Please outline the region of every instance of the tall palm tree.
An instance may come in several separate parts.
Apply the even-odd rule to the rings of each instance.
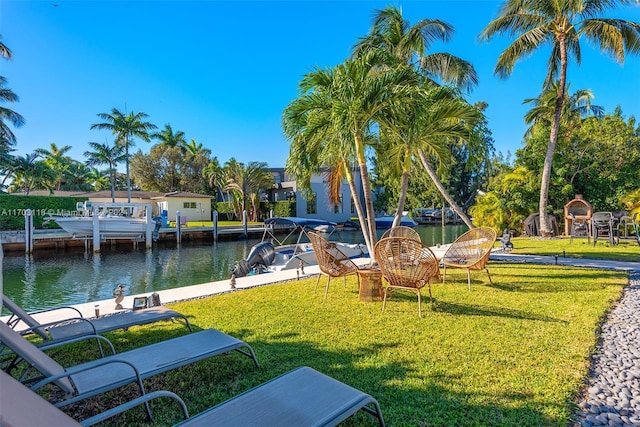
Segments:
[[[124,146],[116,144],[111,146],[107,143],[102,144],[95,142],[88,142],[93,151],[88,150],[84,152],[84,156],[88,159],[85,162],[88,166],[107,165],[111,186],[111,194],[112,202],[115,202],[116,170],[118,164],[125,160]]]
[[[404,18],[400,9],[391,6],[377,12],[370,34],[359,41],[353,49],[353,55],[360,55],[364,52],[374,49],[384,53],[383,60],[385,65],[405,64],[413,68],[429,81],[451,84],[459,88],[469,90],[478,84],[478,77],[472,64],[447,52],[429,53],[428,51],[435,41],[448,42],[454,34],[454,28],[444,21],[427,19],[423,19],[412,25]],[[400,152],[405,152],[402,187],[399,199],[399,205],[394,225],[399,225],[408,186],[408,169],[412,156],[401,148],[411,144],[410,140],[418,141],[415,127],[412,129],[404,128],[395,123],[394,128],[396,132],[405,133],[396,139],[400,146]],[[421,160],[429,176],[443,196],[468,226],[472,226],[467,216],[448,193],[429,162],[432,156],[439,163],[439,155],[446,152],[441,148],[434,149],[434,134],[426,137],[426,131],[423,136],[432,142],[429,150],[431,157],[421,156]],[[405,125],[411,127],[416,122],[408,120]],[[446,140],[440,139],[440,145]],[[410,107],[407,112],[412,115]]]
[[[259,202],[258,198],[260,190],[270,188],[273,183],[273,176],[267,169],[267,163],[255,161],[249,162],[246,166],[232,158],[225,166],[226,182],[225,191],[231,191],[241,203],[241,210],[249,213],[250,220],[256,221],[258,217],[258,212]],[[250,203],[252,209],[248,210],[248,202]]]
[[[99,113],[98,115],[104,122],[91,125],[90,129],[103,129],[110,130],[116,137],[116,143],[124,146],[125,152],[125,156],[128,202],[131,203],[131,184],[129,166],[129,147],[134,145],[132,138],[137,137],[147,142],[152,138],[149,132],[157,127],[151,123],[143,120],[149,116],[143,112],[124,114],[114,107],[110,113]]]
[[[579,65],[581,60],[580,40],[585,38],[599,47],[602,52],[610,55],[621,64],[625,58],[625,53],[634,54],[640,52],[640,24],[625,20],[601,17],[608,11],[629,2],[625,0],[506,0],[499,11],[498,17],[489,23],[479,36],[482,41],[489,41],[495,36],[504,34],[516,38],[499,56],[494,73],[501,78],[506,78],[511,74],[516,63],[521,59],[526,58],[543,45],[549,45],[551,49],[546,77],[542,89],[550,87],[557,80],[557,92],[555,101],[554,114],[542,173],[539,205],[540,223],[540,231],[543,236],[550,236],[552,232],[547,216],[548,199],[552,161],[555,150],[565,97],[567,72],[568,65],[571,58]]]
[[[418,80],[418,75],[410,68],[405,65],[382,69],[376,66],[381,63],[381,51],[369,50],[337,66],[333,69],[315,71],[305,75],[299,85],[302,95],[287,106],[283,116],[283,127],[285,135],[292,142],[286,168],[298,178],[308,183],[311,175],[322,167],[328,167],[341,173],[347,180],[358,215],[366,244],[371,254],[376,241],[375,213],[373,205],[371,185],[368,170],[366,150],[377,127],[385,123],[391,128],[403,102],[409,100]],[[354,184],[352,170],[354,166],[359,169],[364,197],[365,210],[359,202],[360,196]]]
[[[66,145],[58,148],[57,144],[52,142],[49,149],[43,148],[37,148],[34,152],[43,158],[44,162],[55,172],[57,176],[55,184],[55,190],[60,190],[63,183],[66,172],[72,162],[71,158],[65,154],[73,147]]]
[[[466,141],[470,139],[472,129],[480,114],[476,109],[460,98],[447,87],[438,87],[428,83],[418,94],[413,104],[407,108],[406,113],[398,126],[398,132],[390,135],[391,147],[384,147],[385,158],[395,159],[397,164],[396,170],[400,172],[401,182],[397,211],[400,214],[403,210],[409,183],[409,179],[414,159],[419,159],[429,176],[448,203],[460,216],[467,226],[473,228],[472,223],[441,183],[434,169],[431,165],[431,158],[441,164],[451,160],[451,153],[449,149],[449,140],[453,139]],[[397,214],[394,220],[393,226],[400,225],[401,215]]]
[[[462,89],[471,90],[478,82],[478,76],[472,64],[458,57],[446,52],[427,53],[435,41],[447,42],[453,37],[455,30],[451,25],[441,20],[429,19],[421,19],[413,25],[403,17],[402,10],[395,7],[391,6],[377,11],[370,33],[356,44],[353,49],[353,56],[357,56],[370,49],[379,49],[388,55],[387,60],[401,62],[413,67],[426,77],[434,81],[449,84]]]

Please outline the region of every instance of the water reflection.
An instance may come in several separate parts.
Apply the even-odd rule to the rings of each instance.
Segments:
[[[108,248],[99,254],[85,253],[83,248],[72,250],[39,250],[30,256],[5,254],[3,262],[3,291],[18,304],[30,310],[40,309],[112,298],[118,284],[124,284],[127,295],[145,293],[220,280],[228,278],[235,261],[246,257],[251,247],[259,240],[224,241],[206,244],[183,241],[179,247],[171,244],[149,250],[142,248],[137,250]],[[465,226],[430,227],[421,226],[416,228],[425,244],[431,246],[452,241],[466,230]],[[361,232],[344,231],[336,239],[353,243],[363,243]]]

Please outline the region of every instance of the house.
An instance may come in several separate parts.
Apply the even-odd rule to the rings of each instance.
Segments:
[[[167,214],[167,221],[176,221],[176,212],[179,211],[182,218],[187,218],[187,221],[212,221],[211,199],[216,198],[213,196],[180,191],[168,193],[143,191],[135,191],[131,190],[131,203],[150,203],[152,206],[152,216],[160,216],[164,210]],[[92,202],[97,203],[109,203],[113,202],[110,189],[94,192],[62,191],[54,191],[53,196],[85,197]],[[127,191],[121,191],[115,191],[115,203],[128,203],[128,198]],[[29,195],[50,196],[50,191],[38,190],[36,191],[31,191]]]
[[[321,219],[341,223],[348,221],[357,214],[348,183],[344,179],[340,188],[340,203],[336,206],[330,205],[327,193],[327,182],[325,173],[315,174],[311,177],[311,196],[307,198],[302,192],[298,191],[297,184],[295,177],[286,174],[284,168],[270,168],[269,170],[274,177],[274,185],[267,195],[268,200],[273,202],[292,199],[296,201],[296,217]],[[364,204],[364,200],[359,170],[355,167],[352,172],[361,203]]]

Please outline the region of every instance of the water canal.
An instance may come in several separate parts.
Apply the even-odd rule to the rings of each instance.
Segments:
[[[76,304],[112,298],[112,293],[118,284],[124,284],[127,295],[148,293],[158,290],[169,289],[227,279],[235,262],[245,257],[251,248],[258,240],[243,240],[221,241],[214,243],[183,242],[179,247],[175,245],[156,246],[152,249],[127,249],[104,250],[100,254],[85,253],[84,249],[39,251],[30,256],[22,254],[5,254],[3,265],[3,292],[17,303],[30,311],[64,305]],[[454,226],[443,227],[433,226],[420,226],[416,228],[424,244],[431,246],[451,242],[468,228],[462,225]],[[344,231],[333,239],[353,243],[363,243],[362,233]]]

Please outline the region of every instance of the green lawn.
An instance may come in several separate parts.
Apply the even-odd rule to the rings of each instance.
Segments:
[[[246,341],[253,347],[262,366],[257,370],[248,358],[234,354],[207,360],[147,381],[148,390],[169,389],[183,396],[192,415],[298,366],[309,366],[366,392],[378,399],[388,426],[567,426],[588,372],[589,358],[595,347],[598,327],[605,314],[619,297],[628,277],[624,273],[550,266],[514,265],[489,262],[494,284],[489,286],[485,272],[472,272],[472,292],[467,291],[466,271],[449,270],[446,285],[433,285],[434,304],[424,303],[422,319],[418,317],[416,295],[397,293],[381,314],[381,303],[359,302],[355,277],[349,278],[345,291],[341,280],[333,280],[327,300],[322,291],[314,294],[315,278],[272,285],[169,305],[188,316],[197,329],[216,328]],[[187,329],[176,324],[161,324],[108,334],[119,351],[183,334]],[[178,408],[165,402],[154,406],[157,426],[178,421]],[[140,409],[110,421],[107,425],[144,424],[144,411]],[[101,408],[102,398],[69,410],[87,416]],[[77,349],[56,354],[58,359],[77,362],[87,351]],[[375,425],[371,416],[363,413],[345,425]],[[108,397],[127,396],[128,392],[110,393]]]
[[[514,246],[513,254],[529,254],[553,256],[557,255],[562,256],[578,258],[589,258],[636,262],[640,261],[640,245],[634,240],[623,240],[612,248],[609,244],[608,239],[599,239],[596,245],[593,245],[593,241],[589,244],[586,238],[574,238],[572,243],[567,237],[549,239],[533,238],[512,238]]]

